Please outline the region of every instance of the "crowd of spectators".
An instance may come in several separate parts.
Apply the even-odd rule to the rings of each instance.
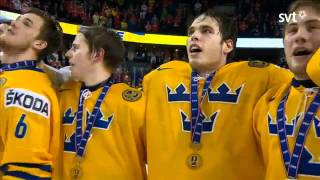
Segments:
[[[19,12],[25,8],[30,6],[37,7],[46,11],[61,21],[75,23],[85,25],[100,25],[115,29],[133,32],[141,32],[152,33],[185,35],[187,24],[196,16],[207,9],[221,7],[223,12],[223,7],[233,7],[230,13],[234,16],[238,23],[240,36],[259,37],[277,37],[281,36],[281,27],[278,21],[278,14],[286,11],[286,6],[292,0],[216,0],[214,1],[204,0],[112,0],[103,1],[97,0],[7,0],[0,0],[0,7]]]
[[[236,18],[238,23],[238,31],[239,37],[282,37],[282,30],[283,26],[279,21],[279,14],[286,12],[287,6],[293,0],[279,0],[281,1],[275,0],[239,0],[237,4],[237,14]]]

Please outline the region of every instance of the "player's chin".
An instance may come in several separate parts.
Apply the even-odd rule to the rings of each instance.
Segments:
[[[307,62],[303,62],[299,61],[301,62],[294,62],[290,64],[288,64],[291,71],[295,74],[301,74],[305,72],[306,72]]]
[[[201,68],[202,64],[199,59],[189,59],[189,63],[193,69],[197,70]]]
[[[189,62],[190,64],[194,64],[199,63],[200,60],[201,62],[201,58],[197,55],[197,56],[192,55],[188,55]]]
[[[300,64],[302,64],[309,61],[312,56],[312,54],[308,54],[310,55],[297,56],[293,56],[292,59],[295,63]]]

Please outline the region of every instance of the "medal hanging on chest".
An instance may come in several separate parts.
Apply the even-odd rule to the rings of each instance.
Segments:
[[[90,92],[88,92],[88,89],[81,89],[80,92],[79,100],[78,105],[78,110],[76,116],[77,119],[76,124],[76,135],[75,139],[76,151],[76,155],[74,165],[71,170],[71,175],[74,180],[76,180],[80,179],[83,174],[83,172],[81,166],[81,162],[83,161],[83,157],[85,149],[91,133],[92,127],[93,127],[98,113],[100,109],[100,107],[110,88],[113,83],[112,79],[110,77],[109,79],[104,86],[96,102],[91,115],[87,120],[87,125],[83,135],[82,132],[82,124],[83,108],[84,100],[90,96]]]
[[[201,106],[203,103],[205,97],[208,93],[208,90],[215,73],[212,73],[206,78],[199,104],[198,95],[198,82],[199,78],[198,74],[194,71],[192,71],[191,80],[191,91],[190,95],[191,113],[191,142],[190,146],[194,152],[187,157],[187,166],[191,169],[197,169],[201,167],[203,163],[203,160],[199,152],[201,148],[201,138],[203,127],[203,122],[202,122],[204,118],[201,112]]]
[[[70,172],[72,180],[78,180],[80,179],[82,174],[81,165],[80,166],[82,158],[77,156],[76,155],[74,162],[75,160],[74,165],[73,167],[72,167]]]
[[[320,104],[320,90],[317,94],[314,99],[311,103],[305,115],[298,132],[298,136],[296,138],[292,155],[290,155],[286,130],[286,123],[285,108],[287,100],[289,95],[290,90],[285,97],[284,96],[279,105],[277,111],[277,130],[281,148],[282,156],[288,179],[296,179],[298,174],[299,164],[307,135],[310,128],[310,124],[311,124],[316,112],[318,111]]]

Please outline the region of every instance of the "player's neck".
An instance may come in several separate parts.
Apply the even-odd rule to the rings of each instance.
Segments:
[[[37,60],[37,55],[33,53],[27,52],[18,52],[8,51],[4,51],[3,54],[2,59],[2,63],[6,64],[10,64],[23,61],[30,60]]]
[[[225,62],[220,62],[222,63],[209,65],[204,65],[196,67],[193,68],[196,70],[200,77],[204,77],[205,78],[210,74],[215,72],[219,69],[225,65]]]
[[[83,82],[85,85],[86,86],[93,86],[100,83],[104,81],[110,77],[112,73],[112,71],[103,67],[100,66],[93,71],[91,71],[84,77]]]
[[[294,78],[297,80],[309,80],[310,79],[307,74],[295,74]]]
[[[199,76],[205,78],[206,78],[212,73],[216,71],[214,70],[212,71],[206,71],[198,72]]]
[[[208,77],[208,75],[217,71],[221,66],[217,67],[211,68],[206,68],[208,67],[201,69],[197,70],[197,71],[199,75],[199,76],[204,78]]]

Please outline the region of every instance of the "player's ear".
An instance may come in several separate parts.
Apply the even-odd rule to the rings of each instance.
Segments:
[[[42,40],[35,40],[33,44],[33,48],[35,48],[37,50],[42,50],[46,48],[47,46],[47,42]]]
[[[99,49],[95,51],[92,53],[93,59],[95,62],[99,61],[103,61],[104,60],[105,50],[103,48],[99,48]]]
[[[234,44],[233,40],[229,39],[228,39],[224,41],[223,46],[223,50],[224,54],[229,54],[234,48]]]

